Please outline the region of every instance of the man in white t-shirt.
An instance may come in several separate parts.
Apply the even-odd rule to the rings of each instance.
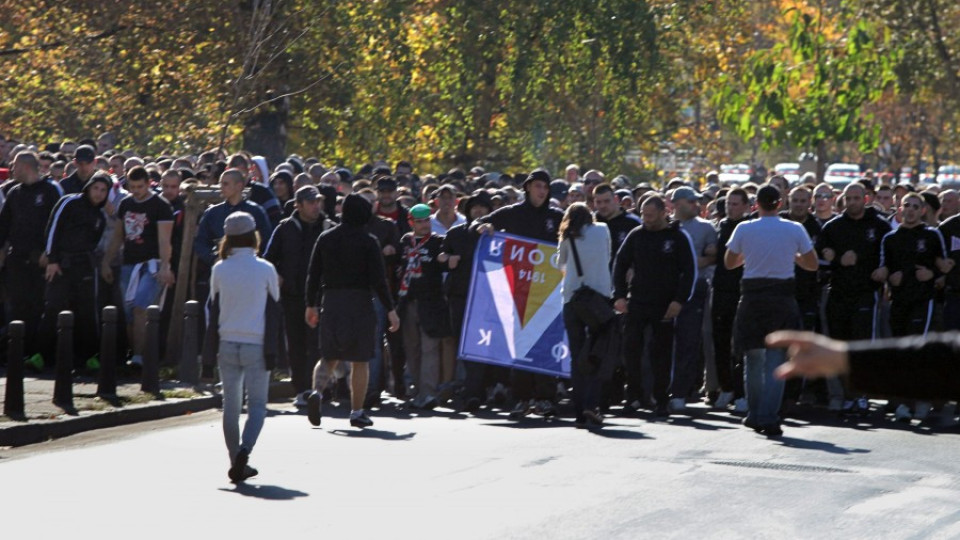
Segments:
[[[764,336],[774,331],[801,328],[801,316],[795,296],[794,263],[805,270],[815,271],[819,264],[811,240],[802,225],[779,217],[778,212],[782,202],[780,190],[769,184],[761,187],[757,194],[759,219],[742,222],[735,229],[727,245],[724,262],[726,268],[732,269],[742,265],[744,270],[741,286],[741,297],[737,311],[735,332],[745,353],[745,385],[749,410],[743,424],[770,437],[782,436],[779,414],[784,388],[783,381],[773,377],[774,370],[786,360],[785,348],[766,348]]]

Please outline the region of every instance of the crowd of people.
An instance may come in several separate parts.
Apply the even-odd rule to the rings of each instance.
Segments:
[[[660,187],[571,165],[557,178],[544,169],[514,175],[456,168],[441,174],[418,174],[409,162],[365,164],[357,172],[294,155],[277,164],[245,152],[147,156],[116,148],[116,138],[107,132],[98,138],[39,147],[7,141],[1,152],[0,219],[6,318],[27,323],[26,364],[39,371],[52,362],[56,315],[65,308],[77,314],[75,368],[96,371],[100,308],[118,305],[128,330],[123,339],[131,367],[142,363],[145,308],[161,304],[168,326],[184,234],[182,189],[187,182],[219,188],[222,200],[204,210],[191,245],[196,261],[192,293],[215,307],[206,324],[220,341],[205,344],[204,373],[210,378],[219,364],[233,480],[257,473],[246,463],[264,418],[257,416],[241,438],[235,427],[245,386],[251,408],[265,407],[267,376],[243,374],[252,365],[286,370],[311,424],[320,425],[324,402],[350,401],[350,424],[361,428],[374,424],[369,414],[390,395],[414,410],[448,406],[470,413],[486,407],[505,411],[511,419],[556,416],[559,402],[571,392],[578,427],[599,427],[605,414],[681,415],[692,402],[747,416],[747,425],[772,437],[780,434],[781,403],[822,406],[839,413],[867,413],[872,404],[843,378],[799,380],[761,400],[761,364],[770,373],[784,358],[765,350],[759,329],[806,329],[845,341],[960,329],[960,276],[953,263],[960,252],[960,198],[955,191],[893,182],[891,176],[868,173],[840,190],[807,174],[794,184],[775,174],[761,184],[721,186],[715,171],[696,183],[675,177]],[[564,317],[573,363],[570,381],[457,358],[478,236],[496,230],[557,244],[564,273]],[[622,355],[598,367],[582,350],[595,345],[600,331],[572,303],[583,286],[603,296],[619,315],[610,316],[623,338]],[[939,403],[892,400],[891,411],[896,420],[926,419]],[[795,225],[754,232],[744,225],[769,217]],[[787,298],[797,313],[769,309]],[[262,273],[272,266],[275,281]]]

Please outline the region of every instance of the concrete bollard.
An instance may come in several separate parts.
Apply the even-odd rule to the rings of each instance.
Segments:
[[[102,309],[101,324],[100,367],[97,394],[103,396],[115,396],[117,389],[117,380],[116,376],[117,366],[117,334],[118,312],[116,306],[107,306]]]
[[[58,331],[55,386],[54,390],[53,403],[69,412],[74,409],[72,386],[73,381],[72,374],[74,362],[74,314],[70,311],[61,311],[58,316]]]
[[[198,361],[199,347],[199,334],[198,318],[200,314],[200,302],[192,300],[185,303],[183,327],[181,338],[181,350],[179,366],[179,377],[182,382],[194,385],[199,384],[199,365]]]
[[[159,371],[159,339],[160,309],[157,305],[152,305],[147,308],[147,317],[145,331],[145,338],[143,356],[141,390],[146,393],[160,394]]]
[[[23,366],[25,325],[23,321],[13,321],[8,324],[8,355],[4,407],[4,415],[13,418],[23,417],[25,412],[24,401]]]

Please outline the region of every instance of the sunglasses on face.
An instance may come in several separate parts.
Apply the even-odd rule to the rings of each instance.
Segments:
[[[824,200],[832,198],[832,195],[824,194],[818,194],[814,197],[817,199]]]
[[[903,208],[907,208],[920,209],[922,205],[915,203],[903,203],[902,206]]]

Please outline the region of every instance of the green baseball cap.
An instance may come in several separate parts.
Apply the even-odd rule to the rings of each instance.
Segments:
[[[431,215],[431,210],[429,206],[421,203],[414,206],[410,209],[410,216],[414,219],[420,219],[429,218]]]

